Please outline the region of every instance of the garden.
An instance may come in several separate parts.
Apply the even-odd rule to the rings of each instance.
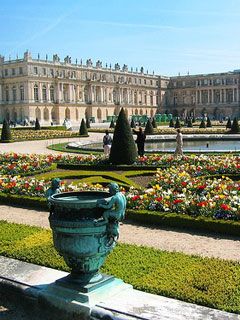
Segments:
[[[0,199],[3,203],[48,210],[45,194],[53,178],[61,178],[61,192],[95,190],[107,190],[109,182],[118,183],[127,200],[126,219],[146,225],[185,228],[202,232],[214,232],[219,234],[240,236],[240,158],[239,154],[205,155],[186,155],[179,157],[163,154],[151,154],[141,157],[137,156],[131,129],[125,128],[130,125],[125,121],[121,127],[128,133],[122,138],[115,128],[111,154],[109,160],[101,155],[64,154],[48,155],[5,153],[0,154]],[[240,313],[239,285],[240,268],[237,262],[191,256],[179,253],[172,253],[134,245],[118,244],[116,249],[108,258],[102,271],[118,277],[131,284],[137,289],[232,312]],[[53,247],[50,230],[14,224],[0,221],[0,254],[6,256],[63,270],[69,271],[63,260],[57,253]],[[114,140],[118,139],[118,144],[114,146]]]

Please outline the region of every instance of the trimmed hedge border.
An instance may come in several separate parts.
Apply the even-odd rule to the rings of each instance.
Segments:
[[[211,232],[220,234],[225,235],[240,236],[240,222],[227,220],[220,220],[204,217],[203,216],[197,217],[193,217],[188,215],[172,213],[166,213],[154,211],[143,211],[130,209],[126,209],[126,215],[127,219],[137,222],[161,227],[161,226],[178,228],[179,229],[185,229],[198,231],[203,232]]]
[[[99,164],[94,165],[92,164],[87,165],[81,164],[73,164],[57,163],[57,168],[61,169],[72,170],[94,170],[99,171],[110,170],[114,171],[121,170],[119,171],[139,170],[143,170],[156,171],[157,168],[161,168],[158,166],[147,166],[127,165],[115,165],[107,164],[103,165]]]
[[[130,209],[126,209],[126,216],[127,220],[131,220],[142,224],[160,227],[172,227],[185,230],[193,230],[206,233],[207,232],[217,233],[219,234],[231,236],[240,236],[240,222],[235,221],[223,220],[217,220],[209,218],[203,217],[192,217],[187,215],[172,213],[165,213],[153,211],[141,211]],[[48,211],[47,203],[45,198],[37,197],[23,196],[1,193],[0,194],[0,201],[3,203],[8,205],[13,204],[17,206],[34,208],[37,209]]]

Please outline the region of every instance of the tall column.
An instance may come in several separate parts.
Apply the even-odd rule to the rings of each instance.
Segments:
[[[195,95],[195,101],[197,105],[198,103],[198,90],[196,90]]]
[[[208,98],[207,96],[208,100],[209,101],[207,101],[209,105],[210,103],[210,90],[208,90]]]
[[[0,105],[3,101],[3,91],[1,83],[0,86]]]
[[[214,90],[212,88],[211,92],[212,90],[212,104],[214,104]]]
[[[202,104],[202,90],[200,90],[199,93],[200,96],[199,99],[200,104]]]
[[[224,101],[222,102],[226,103],[227,102],[226,99],[226,89],[224,89]]]

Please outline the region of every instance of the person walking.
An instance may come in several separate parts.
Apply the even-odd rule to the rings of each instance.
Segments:
[[[138,131],[133,129],[133,132],[137,135],[137,139],[135,141],[137,145],[138,151],[138,155],[142,157],[144,154],[144,148],[146,137],[146,136],[141,127],[140,127]]]
[[[105,134],[103,138],[103,142],[104,154],[106,157],[109,157],[110,152],[112,143],[112,139],[110,135],[109,134],[108,129],[107,131],[106,129]]]
[[[175,152],[174,154],[176,158],[178,155],[183,156],[183,137],[181,132],[180,129],[177,129],[176,142],[176,146]]]

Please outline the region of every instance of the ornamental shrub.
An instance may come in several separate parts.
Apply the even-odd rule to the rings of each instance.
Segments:
[[[86,119],[86,127],[88,128],[92,127],[90,125],[90,121],[88,117]]]
[[[123,108],[122,108],[120,112],[117,120],[115,129],[113,137],[112,145],[109,158],[110,163],[115,164],[131,164],[135,162],[137,155],[136,145],[135,144],[130,126],[127,118]]]
[[[235,117],[233,120],[232,126],[231,129],[231,133],[239,133],[240,131],[240,130],[237,118]]]
[[[36,118],[35,125],[35,130],[41,130],[41,128],[38,118]]]
[[[170,128],[174,128],[174,123],[173,119],[170,119],[169,126]]]
[[[207,117],[207,120],[206,127],[212,127],[211,121],[209,117]]]
[[[206,128],[206,125],[204,119],[202,119],[200,124],[199,127],[200,128]]]
[[[5,119],[4,118],[3,125],[1,135],[1,142],[8,142],[12,140],[12,137],[10,127],[8,121]]]
[[[110,125],[109,129],[110,128],[115,128],[115,125],[113,120],[112,118]]]
[[[226,129],[231,129],[232,127],[232,123],[230,118],[229,117],[226,125]]]
[[[175,128],[180,128],[181,126],[179,118],[177,117],[175,125]]]
[[[152,123],[152,127],[155,128],[157,128],[157,124],[155,118],[153,117]]]
[[[79,132],[80,135],[84,135],[84,136],[88,135],[88,132],[86,124],[83,118],[82,119],[80,127]]]
[[[150,119],[148,119],[145,129],[144,133],[146,134],[144,135],[153,135],[154,134],[154,130]]]

